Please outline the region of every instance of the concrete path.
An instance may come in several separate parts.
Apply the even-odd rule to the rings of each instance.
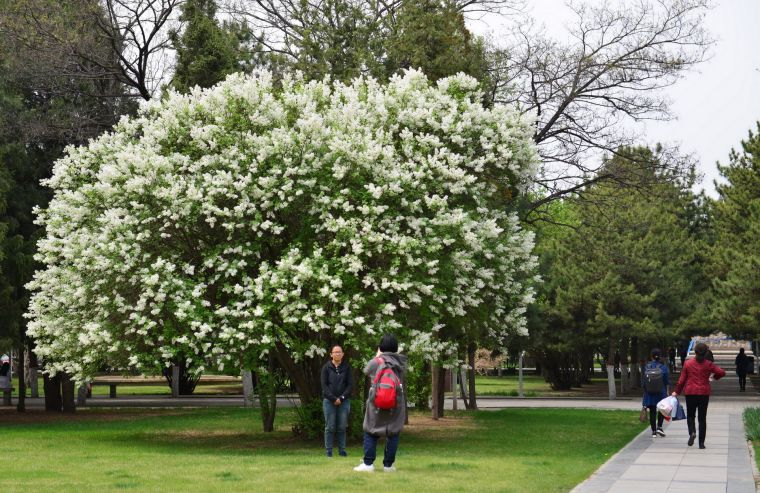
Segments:
[[[686,419],[664,424],[665,437],[652,437],[651,430],[647,428],[585,481],[573,489],[571,493],[631,493],[635,492],[660,493],[754,493],[756,489],[750,446],[746,440],[742,416],[745,407],[760,407],[757,391],[748,383],[748,393],[738,393],[738,379],[729,373],[726,378],[712,384],[713,390],[707,413],[707,432],[704,450],[698,449],[698,439],[692,447],[687,446],[688,434]],[[679,397],[681,404],[685,406],[685,398]]]

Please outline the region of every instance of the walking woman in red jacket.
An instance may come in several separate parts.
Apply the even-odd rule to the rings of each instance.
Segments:
[[[672,396],[684,393],[687,407],[687,422],[689,433],[688,445],[692,446],[696,437],[695,424],[695,414],[698,414],[699,422],[699,449],[705,449],[706,427],[706,417],[709,398],[711,391],[709,380],[710,375],[714,374],[715,381],[725,376],[727,372],[705,357],[708,351],[707,345],[699,342],[695,347],[696,358],[686,362],[681,371],[680,377]]]

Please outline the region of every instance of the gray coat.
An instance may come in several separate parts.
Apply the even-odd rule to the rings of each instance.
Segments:
[[[377,409],[374,405],[374,388],[370,389],[369,396],[367,400],[363,425],[363,430],[369,434],[386,436],[399,434],[402,430],[405,422],[406,398],[404,387],[407,356],[397,353],[387,352],[380,355],[383,359],[394,371],[402,383],[402,390],[398,405],[395,409],[387,410]],[[380,364],[374,358],[367,363],[363,372],[373,380]]]

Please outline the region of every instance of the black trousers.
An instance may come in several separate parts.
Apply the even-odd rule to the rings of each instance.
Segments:
[[[657,421],[657,428],[661,428],[663,424],[664,420],[664,416],[657,411],[656,405],[647,406],[649,413],[650,424],[653,434],[656,430],[655,424]]]
[[[746,380],[747,376],[746,373],[742,374],[737,373],[739,379],[740,389],[741,390],[745,390],[746,388]]]
[[[691,434],[696,432],[695,423],[695,415],[698,415],[699,423],[699,429],[698,442],[700,445],[704,445],[706,436],[706,417],[709,400],[709,395],[686,395],[685,397],[687,409],[687,422],[689,433]]]

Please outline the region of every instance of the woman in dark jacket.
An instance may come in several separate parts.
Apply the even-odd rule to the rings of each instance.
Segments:
[[[711,388],[709,380],[712,373],[717,381],[727,374],[724,370],[706,358],[709,349],[705,343],[698,343],[695,347],[696,358],[686,362],[682,369],[680,377],[672,396],[684,393],[687,407],[687,422],[689,433],[688,445],[692,446],[696,437],[695,416],[698,412],[699,422],[699,449],[705,449],[706,427],[706,416]]]
[[[323,366],[321,374],[321,381],[323,397],[323,410],[325,418],[325,448],[327,457],[333,457],[333,448],[334,436],[337,432],[339,456],[347,456],[346,448],[346,431],[350,409],[350,396],[352,389],[352,383],[351,368],[343,359],[344,354],[341,346],[336,345],[331,348],[331,359]]]
[[[663,415],[658,413],[656,406],[659,401],[667,397],[667,389],[669,385],[669,372],[667,366],[660,362],[661,354],[660,349],[653,349],[651,352],[651,361],[644,366],[642,373],[642,387],[644,390],[642,406],[648,408],[652,433],[652,437],[664,437],[666,436],[662,428],[664,419]],[[646,374],[647,370],[656,370],[658,368],[662,374],[662,385],[659,391],[651,392],[647,392]]]
[[[748,363],[748,358],[745,353],[745,349],[742,347],[739,352],[735,359],[736,372],[738,377],[739,377],[740,391],[743,392],[746,390],[746,380],[748,369],[747,367]]]

